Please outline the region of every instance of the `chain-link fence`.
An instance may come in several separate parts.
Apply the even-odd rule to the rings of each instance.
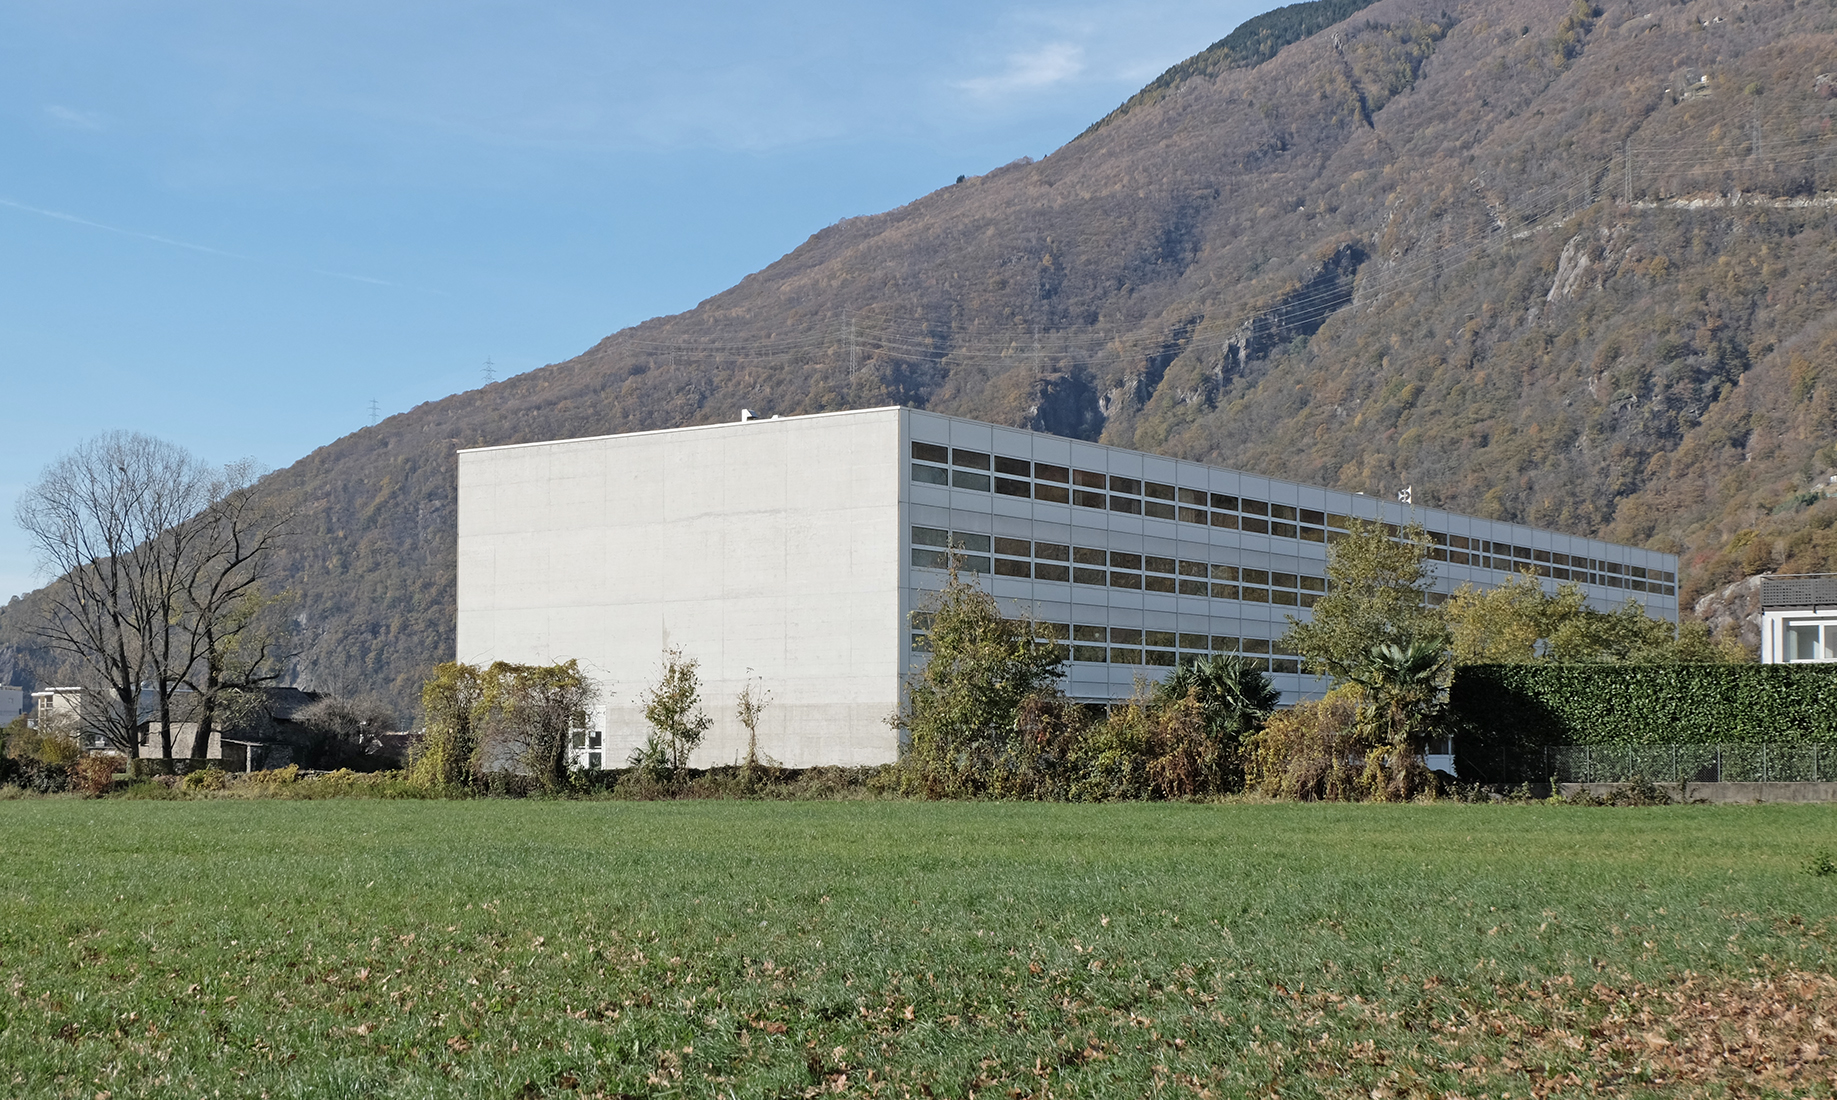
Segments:
[[[1553,779],[1560,782],[1624,783],[1637,778],[1666,783],[1769,782],[1837,782],[1837,745],[1810,742],[1746,743],[1609,746],[1550,746],[1513,753],[1509,764],[1522,780]]]

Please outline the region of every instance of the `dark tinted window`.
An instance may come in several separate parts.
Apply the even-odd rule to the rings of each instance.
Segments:
[[[1118,552],[1110,552],[1109,557],[1109,563],[1113,568],[1138,570],[1142,568],[1142,556],[1137,554]]]
[[[1023,477],[1031,476],[1031,463],[1026,460],[997,455],[994,459],[995,472]]]
[[[987,471],[990,467],[990,456],[985,453],[954,449],[952,461],[953,465]]]
[[[1222,509],[1236,511],[1239,506],[1238,497],[1219,494],[1211,494],[1211,507],[1215,509]]]
[[[1035,464],[1035,479],[1064,483],[1070,481],[1070,472],[1067,467],[1045,464]]]
[[[1145,496],[1163,500],[1175,500],[1174,486],[1158,484],[1151,482],[1145,482],[1143,491]]]
[[[1141,495],[1141,482],[1136,479],[1112,476],[1108,480],[1110,491],[1114,493],[1125,493],[1133,495]]]
[[[1239,510],[1247,514],[1264,515],[1269,515],[1267,502],[1245,499],[1241,503]]]
[[[994,541],[995,553],[1013,557],[1031,557],[1031,544],[1028,540],[1024,540],[1002,537],[996,537]]]
[[[1101,489],[1106,488],[1108,480],[1104,474],[1076,469],[1073,473],[1073,482],[1077,485],[1085,487]]]
[[[948,463],[948,449],[942,446],[914,441],[912,445],[912,458],[931,462]]]
[[[1070,560],[1070,547],[1061,544],[1035,543],[1035,554],[1036,558],[1064,561]]]

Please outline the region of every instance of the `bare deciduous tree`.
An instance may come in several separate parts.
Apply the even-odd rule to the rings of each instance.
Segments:
[[[57,578],[48,592],[50,611],[37,630],[47,644],[83,672],[88,688],[107,695],[107,705],[84,707],[85,732],[100,736],[113,747],[133,755],[137,749],[142,685],[153,670],[156,655],[148,652],[147,637],[171,620],[170,589],[154,548],[164,533],[195,513],[205,503],[204,476],[196,461],[180,447],[137,433],[113,432],[94,438],[52,464],[19,500],[15,516],[37,548],[41,567]],[[161,728],[161,756],[171,759],[170,725]]]
[[[197,691],[199,728],[190,755],[201,760],[208,753],[211,713],[224,687],[249,687],[273,678],[273,632],[264,632],[262,611],[275,602],[262,590],[269,563],[286,527],[287,513],[256,501],[254,465],[244,461],[214,472],[181,447],[137,433],[113,432],[94,438],[52,464],[19,501],[15,515],[38,549],[41,567],[56,577],[48,592],[50,611],[37,631],[108,703],[84,708],[85,731],[132,756],[138,754],[138,726],[149,719],[161,760],[172,760],[176,697],[187,685]]]

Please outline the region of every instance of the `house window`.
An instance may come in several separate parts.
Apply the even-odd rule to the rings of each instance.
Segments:
[[[1787,625],[1784,632],[1785,658],[1787,662],[1804,662],[1837,660],[1837,624],[1799,623]]]

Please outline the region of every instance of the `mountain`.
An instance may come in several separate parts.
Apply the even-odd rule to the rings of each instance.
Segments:
[[[1283,9],[1173,69],[1060,150],[948,186],[886,213],[842,221],[695,309],[617,332],[576,358],[410,410],[324,447],[264,483],[302,504],[300,537],[284,566],[299,599],[302,686],[384,692],[406,710],[430,664],[450,656],[453,630],[455,448],[727,420],[744,408],[785,415],[898,402],[1373,493],[1414,486],[1416,501],[1681,552],[1689,598],[1766,569],[1825,570],[1837,553],[1837,505],[1826,498],[1837,464],[1837,284],[1832,121],[1837,105],[1837,8],[1828,0],[1593,5],[1575,0],[1325,0]],[[19,640],[29,596],[0,611],[0,639]]]

